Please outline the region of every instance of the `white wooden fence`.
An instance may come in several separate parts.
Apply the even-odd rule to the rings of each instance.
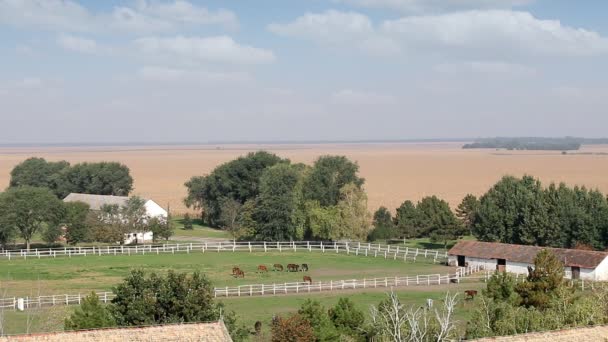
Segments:
[[[71,247],[24,250],[8,250],[0,251],[0,259],[4,258],[9,260],[16,259],[46,258],[111,255],[127,255],[166,254],[204,252],[292,252],[303,251],[329,253],[342,253],[372,257],[409,261],[415,261],[419,258],[432,259],[434,263],[446,261],[448,252],[405,247],[357,242],[333,242],[301,241],[279,242],[263,242],[258,241],[244,242],[221,241],[219,242],[209,242],[177,244],[118,246]]]
[[[220,297],[241,296],[274,295],[293,293],[309,293],[327,291],[336,291],[369,288],[415,286],[427,286],[460,282],[461,278],[480,271],[480,266],[472,266],[465,268],[459,268],[455,273],[442,275],[436,274],[396,277],[373,278],[369,279],[332,280],[323,282],[316,282],[311,284],[303,282],[292,283],[244,285],[233,287],[214,287],[214,297]],[[63,305],[79,305],[83,299],[91,293],[79,294],[72,295],[65,294],[31,297],[19,297],[0,298],[0,309],[11,309],[15,310],[19,308],[19,300],[23,301],[23,309]],[[116,295],[111,292],[96,292],[102,303],[109,303]]]

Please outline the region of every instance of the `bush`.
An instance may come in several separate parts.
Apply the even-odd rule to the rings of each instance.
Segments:
[[[186,230],[192,230],[193,228],[193,223],[189,214],[187,212],[184,216],[183,221],[183,229]]]
[[[92,292],[91,294],[83,299],[81,305],[64,321],[64,330],[78,330],[102,328],[112,327],[116,325],[116,322],[111,314],[101,303],[96,293]]]

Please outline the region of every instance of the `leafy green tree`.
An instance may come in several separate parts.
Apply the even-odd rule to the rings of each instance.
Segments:
[[[255,199],[259,195],[260,183],[260,178],[266,169],[284,161],[276,155],[263,151],[251,153],[219,166],[208,175],[203,177],[198,176],[190,179],[185,185],[188,191],[188,195],[185,200],[186,206],[201,210],[203,217],[210,226],[217,227],[220,222],[220,217],[222,210],[222,203],[227,199],[232,199],[242,204],[251,199]]]
[[[362,328],[365,322],[365,317],[362,311],[358,310],[350,299],[344,297],[340,297],[336,305],[329,310],[329,317],[334,326],[342,333],[357,339],[361,339],[363,336],[363,332]]]
[[[186,230],[193,230],[193,223],[188,213],[186,213],[183,218],[183,229]]]
[[[332,240],[347,239],[352,239],[361,241],[365,241],[370,231],[371,225],[371,216],[367,209],[367,196],[363,190],[354,183],[348,183],[340,191],[340,199],[337,205],[337,208],[340,215],[340,222],[336,230],[335,228],[331,235]]]
[[[384,240],[390,239],[396,236],[397,231],[396,231],[392,216],[390,212],[387,208],[382,206],[374,213],[372,222],[373,230],[369,233],[368,238],[369,241]]]
[[[63,223],[66,229],[65,236],[67,242],[73,245],[80,242],[85,242],[90,240],[90,228],[87,224],[87,217],[89,214],[90,208],[88,204],[81,202],[69,202],[65,203],[64,202],[65,212]]]
[[[394,220],[396,228],[400,235],[405,238],[411,238],[419,236],[419,220],[420,222],[419,214],[414,203],[406,199],[396,211],[396,215]]]
[[[96,293],[93,292],[83,299],[79,307],[75,309],[73,313],[65,320],[64,325],[65,330],[86,330],[91,329],[106,328],[115,326],[116,322],[111,314],[100,301]]]
[[[474,218],[474,216],[479,205],[479,201],[475,196],[471,194],[467,194],[462,201],[458,206],[455,211],[456,216],[460,221],[465,230],[470,233],[471,232]]]
[[[65,161],[53,162],[49,162],[42,158],[29,158],[13,168],[9,185],[11,187],[28,186],[46,188],[50,189],[56,194],[64,170],[69,168],[69,163]]]
[[[128,199],[123,206],[120,207],[120,212],[117,218],[125,228],[125,233],[144,233],[150,230],[149,223],[151,219],[147,214],[145,206],[146,201],[140,197],[134,196]],[[136,239],[135,243],[140,242]],[[158,220],[157,223],[161,223]],[[159,226],[158,228],[163,228]]]
[[[430,237],[432,241],[438,241],[443,242],[445,248],[449,240],[455,240],[463,234],[463,230],[461,225],[450,208],[447,202],[434,196],[423,198],[416,207],[420,226],[420,237]]]
[[[305,234],[306,239],[321,240],[331,240],[334,235],[334,232],[338,230],[341,223],[340,214],[337,206],[321,207],[318,201],[307,201],[305,204],[307,216],[307,222],[308,228]]]
[[[324,207],[337,205],[342,196],[341,191],[348,184],[354,184],[357,188],[361,188],[364,183],[364,179],[358,176],[359,166],[355,163],[343,156],[322,156],[316,160],[312,168],[305,181],[303,189],[305,200],[318,201],[321,207]]]
[[[25,240],[27,249],[29,250],[32,237],[35,233],[42,231],[43,228],[59,224],[64,214],[64,210],[63,203],[48,189],[25,186],[14,188],[10,188],[0,196],[0,227],[6,227],[2,229],[16,229],[21,238]]]
[[[483,295],[496,301],[506,302],[512,305],[518,305],[520,301],[520,297],[516,291],[516,280],[511,273],[496,271],[490,278],[487,283],[486,288],[482,291]]]
[[[560,287],[564,286],[564,266],[554,253],[549,250],[545,249],[537,254],[534,260],[534,267],[529,269],[529,274],[526,281],[517,285],[516,290],[520,297],[522,305],[529,307],[534,307],[541,310],[547,308],[550,302]]]
[[[296,224],[293,220],[293,213],[296,209],[296,195],[295,190],[302,177],[301,170],[293,165],[283,163],[274,166],[265,171],[261,177],[260,182],[260,193],[257,200],[253,217],[256,223],[256,237],[261,240],[281,241],[301,238],[301,236],[297,236]]]
[[[227,198],[222,201],[221,208],[221,212],[219,220],[219,224],[221,228],[227,231],[236,239],[239,235],[241,228],[240,221],[241,211],[243,204],[233,199]]]
[[[302,318],[307,320],[313,328],[316,339],[316,341],[325,341],[329,342],[339,340],[339,334],[329,317],[325,308],[321,305],[319,301],[307,299],[302,305],[298,311],[298,313]]]
[[[149,219],[146,223],[147,228],[145,228],[153,233],[153,240],[157,242],[160,238],[168,241],[170,237],[174,234],[174,230],[170,214],[167,218],[153,217]]]
[[[123,243],[124,241],[125,235],[128,231],[127,227],[121,218],[120,207],[119,205],[104,205],[99,212],[90,211],[86,219],[86,225],[90,227],[91,239],[95,241],[107,243]]]
[[[127,196],[131,191],[133,187],[133,178],[131,177],[129,168],[122,164],[115,162],[110,162],[88,163],[84,162],[62,170],[61,178],[59,183],[57,192],[60,197],[64,197],[71,193],[80,193],[104,195]]]

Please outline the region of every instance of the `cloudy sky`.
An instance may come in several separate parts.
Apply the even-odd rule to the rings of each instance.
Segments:
[[[137,142],[401,139],[531,135],[546,136],[607,136],[608,116],[608,0],[257,0],[253,1],[141,0],[128,1],[42,0],[0,0],[0,143],[117,142]]]

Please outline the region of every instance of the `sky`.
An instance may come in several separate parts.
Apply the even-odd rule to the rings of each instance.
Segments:
[[[117,0],[97,1],[75,0],[0,0],[0,144],[158,142],[370,140],[491,137],[496,136],[566,136],[605,137],[608,119],[608,0],[229,0]]]

